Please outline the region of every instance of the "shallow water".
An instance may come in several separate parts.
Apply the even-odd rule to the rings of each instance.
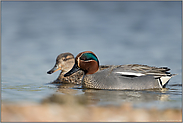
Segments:
[[[181,2],[2,2],[2,15],[1,62],[1,80],[2,92],[1,96],[3,101],[16,102],[39,102],[43,99],[55,93],[79,95],[86,95],[93,105],[118,105],[124,102],[130,102],[136,107],[144,107],[149,108],[153,107],[162,108],[178,108],[182,107],[182,77],[181,54]],[[67,89],[58,88],[58,85],[48,84],[57,78],[59,71],[49,76],[46,72],[52,68],[55,63],[55,59],[60,53],[71,52],[76,56],[80,51],[90,50],[96,53],[102,65],[109,64],[117,65],[122,64],[145,64],[153,66],[167,66],[171,68],[171,72],[179,75],[172,78],[166,88],[161,91],[156,90],[134,91],[119,91],[99,90],[75,88]]]

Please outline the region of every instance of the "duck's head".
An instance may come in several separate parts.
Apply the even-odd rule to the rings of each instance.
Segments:
[[[53,68],[46,73],[51,74],[59,70],[61,70],[63,74],[64,74],[70,70],[71,70],[75,62],[74,56],[70,53],[63,53],[59,55],[58,55],[56,59],[56,62]]]
[[[85,51],[80,53],[76,56],[75,61],[75,63],[72,69],[64,75],[64,77],[68,76],[78,71],[79,70],[85,71],[83,72],[86,74],[92,74],[98,71],[99,67],[99,61],[97,57],[93,52],[89,51]]]

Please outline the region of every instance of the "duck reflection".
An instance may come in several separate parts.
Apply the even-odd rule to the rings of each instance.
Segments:
[[[168,101],[169,99],[169,95],[165,93],[168,89],[158,90],[144,90],[138,91],[126,90],[120,91],[112,90],[114,91],[108,90],[101,90],[87,89],[83,90],[83,91],[87,97],[87,99],[94,103],[94,104],[98,103],[98,105],[116,105],[120,105],[122,103],[127,102],[134,103],[143,102],[160,101]]]
[[[81,85],[69,84],[54,84],[58,87],[57,92],[62,94],[69,95],[80,95],[84,96],[88,103],[88,104],[93,105],[120,105],[123,103],[128,102],[133,104],[136,103],[142,103],[140,102],[146,103],[156,101],[167,101],[171,100],[169,98],[170,95],[166,92],[170,89],[165,88],[163,89],[144,90],[105,90],[87,89],[82,89]]]

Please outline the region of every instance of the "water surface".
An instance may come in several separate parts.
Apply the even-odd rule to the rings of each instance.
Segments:
[[[181,43],[181,2],[2,2],[2,14],[1,61],[1,96],[3,101],[14,102],[39,102],[43,99],[55,93],[79,95],[86,95],[88,99],[93,101],[92,105],[119,105],[125,102],[130,102],[136,107],[145,107],[149,108],[153,107],[162,108],[181,108],[182,96],[182,88]],[[171,68],[171,72],[179,75],[172,78],[167,86],[167,89],[160,91],[119,91],[99,90],[75,88],[67,89],[59,89],[57,85],[48,84],[57,78],[59,71],[51,75],[45,73],[52,68],[55,63],[55,59],[60,53],[71,52],[76,56],[80,51],[90,50],[96,53],[102,65],[109,64],[115,65],[124,64],[144,64],[154,66],[167,66]]]

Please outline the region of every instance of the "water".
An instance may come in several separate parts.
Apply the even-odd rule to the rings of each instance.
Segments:
[[[14,102],[38,102],[54,93],[66,94],[71,92],[74,95],[86,95],[89,99],[94,101],[93,105],[119,105],[125,102],[130,102],[136,107],[144,107],[149,108],[153,107],[162,108],[182,108],[182,77],[181,54],[181,2],[2,2],[2,19],[1,56],[1,97],[3,101]],[[111,64],[115,65],[124,64],[144,64],[154,66],[167,66],[171,68],[171,73],[179,74],[171,79],[166,89],[159,91],[117,91],[85,89],[81,89],[73,88],[59,91],[58,87],[49,83],[57,78],[59,71],[51,75],[45,73],[52,68],[55,63],[55,59],[60,53],[71,52],[76,56],[80,51],[90,50],[97,54],[101,64]]]

